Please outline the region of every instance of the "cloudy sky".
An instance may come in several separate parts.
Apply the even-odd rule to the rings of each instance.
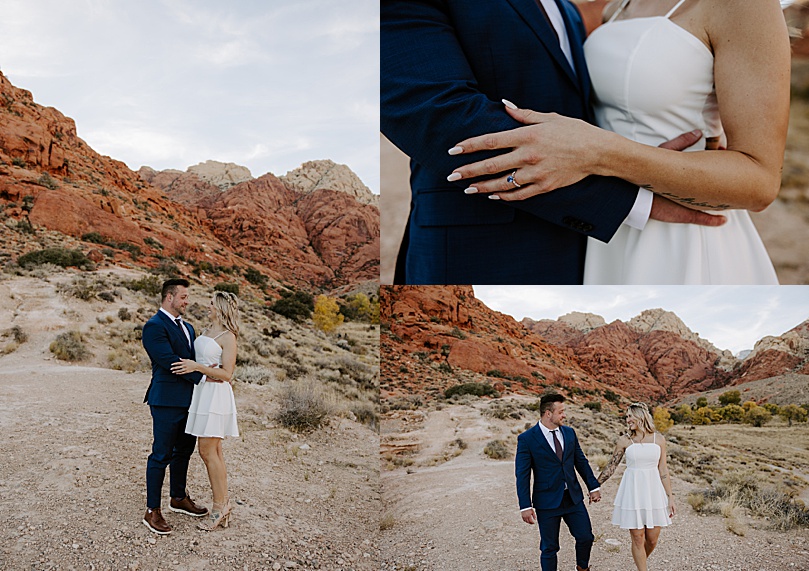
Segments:
[[[555,319],[572,311],[588,312],[602,316],[608,323],[618,319],[626,322],[646,309],[661,308],[675,313],[689,328],[721,349],[727,349],[736,354],[743,349],[752,349],[756,341],[767,335],[780,335],[809,318],[809,286],[578,286],[474,286],[476,297],[489,307],[512,316],[519,321],[525,316],[534,319]]]
[[[245,165],[255,177],[270,172],[280,176],[308,160],[329,159],[348,165],[374,192],[379,193],[379,3],[374,0],[229,0],[3,0],[0,18],[0,69],[15,85],[32,91],[36,102],[56,108],[76,121],[79,135],[98,152],[121,160],[134,170],[145,164],[158,169],[187,167],[209,159]]]

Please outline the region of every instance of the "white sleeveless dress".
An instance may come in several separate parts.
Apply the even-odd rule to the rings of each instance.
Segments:
[[[699,39],[669,19],[682,4],[682,0],[665,16],[615,20],[627,2],[623,3],[611,20],[595,30],[586,41],[584,50],[595,95],[596,120],[599,126],[641,143],[656,146],[692,129],[701,129],[705,136],[687,151],[704,150],[706,137],[719,136],[722,132],[714,85],[712,53]],[[728,210],[721,212],[729,219],[723,226],[715,228],[683,224],[673,224],[650,220],[642,231],[623,225],[608,244],[592,239],[587,240],[584,284],[778,284],[773,265],[746,210]]]
[[[668,507],[668,499],[659,474],[658,465],[661,449],[654,440],[653,443],[632,443],[625,451],[626,467],[615,498],[612,523],[624,529],[639,529],[671,525]]]
[[[212,437],[239,436],[238,430],[235,401],[231,385],[225,382],[209,382],[203,381],[194,387],[185,432],[195,436]],[[195,339],[194,346],[197,362],[208,367],[221,366],[222,347],[212,338],[201,334]]]

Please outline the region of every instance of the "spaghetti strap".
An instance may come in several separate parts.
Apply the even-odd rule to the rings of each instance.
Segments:
[[[629,0],[622,0],[622,2],[618,8],[612,15],[607,22],[608,23],[612,22],[623,10],[627,4],[628,4]]]
[[[229,330],[224,330],[214,337],[211,339],[216,339],[228,331]]]
[[[666,19],[669,19],[674,13],[685,1],[686,0],[680,0],[677,3],[665,16]]]
[[[656,443],[656,433],[653,432],[653,443]]]

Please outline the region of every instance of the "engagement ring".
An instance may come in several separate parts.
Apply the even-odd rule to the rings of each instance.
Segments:
[[[514,170],[507,178],[507,182],[513,184],[515,188],[520,188],[521,186],[516,180],[516,172],[518,171]]]

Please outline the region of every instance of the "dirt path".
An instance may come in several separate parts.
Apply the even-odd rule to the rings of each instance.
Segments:
[[[412,458],[414,465],[382,473],[385,513],[393,516],[393,527],[381,533],[382,570],[400,570],[534,570],[539,568],[538,531],[521,521],[516,503],[513,461],[493,461],[482,455],[483,446],[490,438],[507,438],[515,446],[515,433],[524,429],[521,421],[500,421],[482,416],[480,407],[453,405],[429,416],[411,435],[427,444]],[[745,536],[741,537],[727,531],[724,518],[699,516],[687,503],[686,498],[692,485],[675,478],[674,489],[680,509],[673,526],[663,531],[658,549],[650,561],[650,569],[657,571],[765,571],[785,569],[809,569],[809,532],[803,530],[781,533],[764,529],[766,522],[747,520]],[[613,502],[621,471],[604,486],[602,502],[589,507],[596,540],[591,561],[597,571],[625,571],[633,568],[628,533],[612,526],[610,522]],[[439,465],[429,466],[437,449],[458,437],[468,439],[468,446],[459,456]],[[569,568],[574,560],[573,541],[563,526],[560,568]],[[607,538],[620,541],[618,548],[606,544]],[[394,424],[383,421],[383,443],[387,435],[386,427]]]
[[[270,386],[236,385],[241,437],[224,441],[231,497],[236,502],[231,527],[208,534],[196,529],[193,518],[169,512],[165,516],[175,532],[161,538],[149,532],[141,522],[145,504],[145,465],[151,442],[151,419],[142,399],[149,382],[148,375],[63,364],[49,357],[48,344],[58,330],[87,317],[72,313],[44,281],[14,282],[28,288],[24,296],[12,293],[10,282],[0,282],[0,297],[13,302],[0,309],[0,329],[19,323],[30,337],[15,353],[0,358],[0,428],[4,436],[4,454],[0,460],[0,569],[251,569],[379,569],[375,535],[379,524],[378,436],[362,425],[345,419],[334,419],[330,427],[307,436],[298,436],[275,426],[263,411],[275,410]],[[189,471],[189,492],[199,501],[210,506],[207,478],[202,461],[195,453]]]

